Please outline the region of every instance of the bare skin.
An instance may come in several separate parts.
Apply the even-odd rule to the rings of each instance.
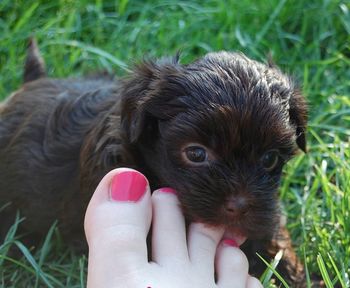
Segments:
[[[89,204],[85,217],[85,231],[89,247],[88,280],[87,287],[92,288],[100,287],[165,288],[181,287],[186,288],[200,287],[204,288],[215,287],[258,288],[262,287],[261,283],[255,278],[248,275],[248,261],[243,252],[230,239],[222,240],[224,233],[223,229],[216,227],[208,227],[199,223],[192,223],[186,236],[185,222],[179,206],[175,191],[168,188],[156,190],[151,194],[148,182],[144,176],[135,170],[120,168],[111,171],[104,177],[98,186]],[[148,261],[146,238],[152,222],[152,262]]]

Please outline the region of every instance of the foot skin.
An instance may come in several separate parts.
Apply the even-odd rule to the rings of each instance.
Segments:
[[[210,227],[197,223],[192,223],[186,236],[184,217],[181,212],[175,191],[169,188],[159,189],[151,194],[149,186],[145,177],[137,171],[121,167],[110,172],[102,179],[89,204],[85,217],[85,231],[89,247],[89,254],[87,287],[91,288],[104,287],[160,288],[227,287],[257,288],[263,287],[258,280],[248,275],[248,264],[247,259],[241,250],[235,246],[234,241],[226,240],[222,241],[223,229],[219,227]],[[152,223],[152,262],[148,261],[146,238]]]

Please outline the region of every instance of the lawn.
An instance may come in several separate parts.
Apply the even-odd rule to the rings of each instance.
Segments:
[[[210,51],[227,50],[241,51],[258,61],[265,61],[269,54],[284,71],[291,74],[301,88],[309,103],[308,153],[299,155],[286,166],[280,193],[288,218],[288,223],[295,245],[309,272],[320,275],[328,287],[350,287],[350,76],[350,2],[346,0],[238,0],[216,1],[212,0],[176,1],[80,0],[36,1],[0,0],[0,100],[4,98],[21,85],[26,42],[32,34],[37,38],[50,75],[55,77],[78,76],[93,70],[106,69],[120,76],[125,75],[129,66],[145,57],[173,56],[180,49],[182,62],[186,63]],[[85,256],[78,255],[66,247],[55,227],[50,230],[41,248],[34,251],[21,243],[20,235],[16,235],[16,226],[26,224],[20,217],[9,232],[6,241],[0,244],[0,287],[85,287],[87,260]],[[7,254],[11,245],[18,246],[23,255],[21,259],[13,259]],[[265,279],[265,287],[275,287]]]

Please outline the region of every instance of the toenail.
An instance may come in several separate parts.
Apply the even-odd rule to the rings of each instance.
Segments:
[[[167,187],[163,187],[165,188],[161,188],[157,191],[164,193],[168,193],[177,195],[176,189],[175,191],[173,188]]]
[[[112,180],[110,186],[110,196],[112,200],[117,201],[127,201],[136,202],[145,194],[148,184],[148,182],[144,175],[139,172],[135,171],[126,171],[115,175]]]
[[[228,239],[223,239],[222,242],[223,244],[228,246],[235,247],[239,247],[239,246],[235,240],[234,239],[230,239],[226,238]]]

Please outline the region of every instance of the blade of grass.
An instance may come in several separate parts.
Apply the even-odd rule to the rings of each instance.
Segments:
[[[327,271],[325,264],[321,255],[319,253],[317,256],[317,263],[323,279],[327,288],[334,288],[334,287]]]
[[[304,246],[303,249],[303,256],[305,265],[304,269],[305,267],[306,283],[308,288],[311,287],[311,282],[310,275],[307,263],[305,248]]]
[[[285,288],[289,288],[289,286],[283,278],[275,269],[277,267],[275,267],[266,261],[263,257],[258,254],[257,255],[265,264],[279,280],[280,280],[282,284]],[[279,254],[277,258],[279,262],[283,254],[282,251],[280,251],[275,255]],[[275,260],[272,262],[275,263]],[[281,253],[281,254],[278,253],[282,252]]]
[[[278,4],[266,23],[259,32],[256,36],[255,42],[253,46],[257,46],[258,45],[269,30],[274,21],[280,13],[282,9],[285,5],[287,1],[288,0],[281,0],[283,1],[279,1]]]
[[[19,32],[17,31],[21,29],[20,28],[30,21],[31,20],[29,20],[35,11],[38,7],[40,3],[38,2],[34,2],[26,11],[20,18],[19,20],[13,29],[13,33]]]
[[[19,214],[17,211],[14,224],[12,225],[7,233],[5,238],[3,244],[0,245],[0,250],[1,254],[5,256],[8,252],[11,246],[11,245],[15,240],[16,233],[19,225],[24,219],[22,217],[21,220]],[[4,259],[0,259],[0,267],[3,263]]]
[[[41,269],[42,266],[46,257],[49,253],[52,240],[52,237],[57,224],[57,221],[55,221],[53,225],[50,228],[47,234],[43,244],[40,250],[40,257],[38,263],[38,267]],[[36,279],[34,287],[38,287],[39,283],[39,276],[37,273],[36,278]]]
[[[332,265],[334,270],[336,273],[338,279],[342,287],[343,288],[347,288],[339,270],[336,265],[333,259],[329,253],[327,253],[327,255]]]
[[[27,247],[26,247],[20,242],[16,240],[15,242],[14,242],[31,265],[34,269],[36,275],[38,275],[41,279],[49,288],[53,288],[54,287],[48,279],[44,272],[41,269],[30,252]]]
[[[73,40],[59,40],[57,41],[50,41],[45,44],[48,45],[62,45],[80,48],[84,51],[92,53],[104,58],[108,60],[112,63],[118,66],[122,69],[129,72],[131,71],[127,68],[128,66],[127,64],[109,53],[99,48],[89,45],[83,43],[79,41]]]
[[[80,278],[80,284],[81,288],[82,288],[86,287],[85,283],[86,279],[85,281],[86,276],[85,269],[86,265],[86,261],[85,257],[82,257],[79,261]]]
[[[273,274],[273,271],[268,267],[267,267],[262,275],[261,274],[260,280],[262,283],[264,287],[268,284]],[[271,263],[270,264],[273,269],[275,269],[280,261],[283,255],[283,251],[281,249],[275,256]]]

